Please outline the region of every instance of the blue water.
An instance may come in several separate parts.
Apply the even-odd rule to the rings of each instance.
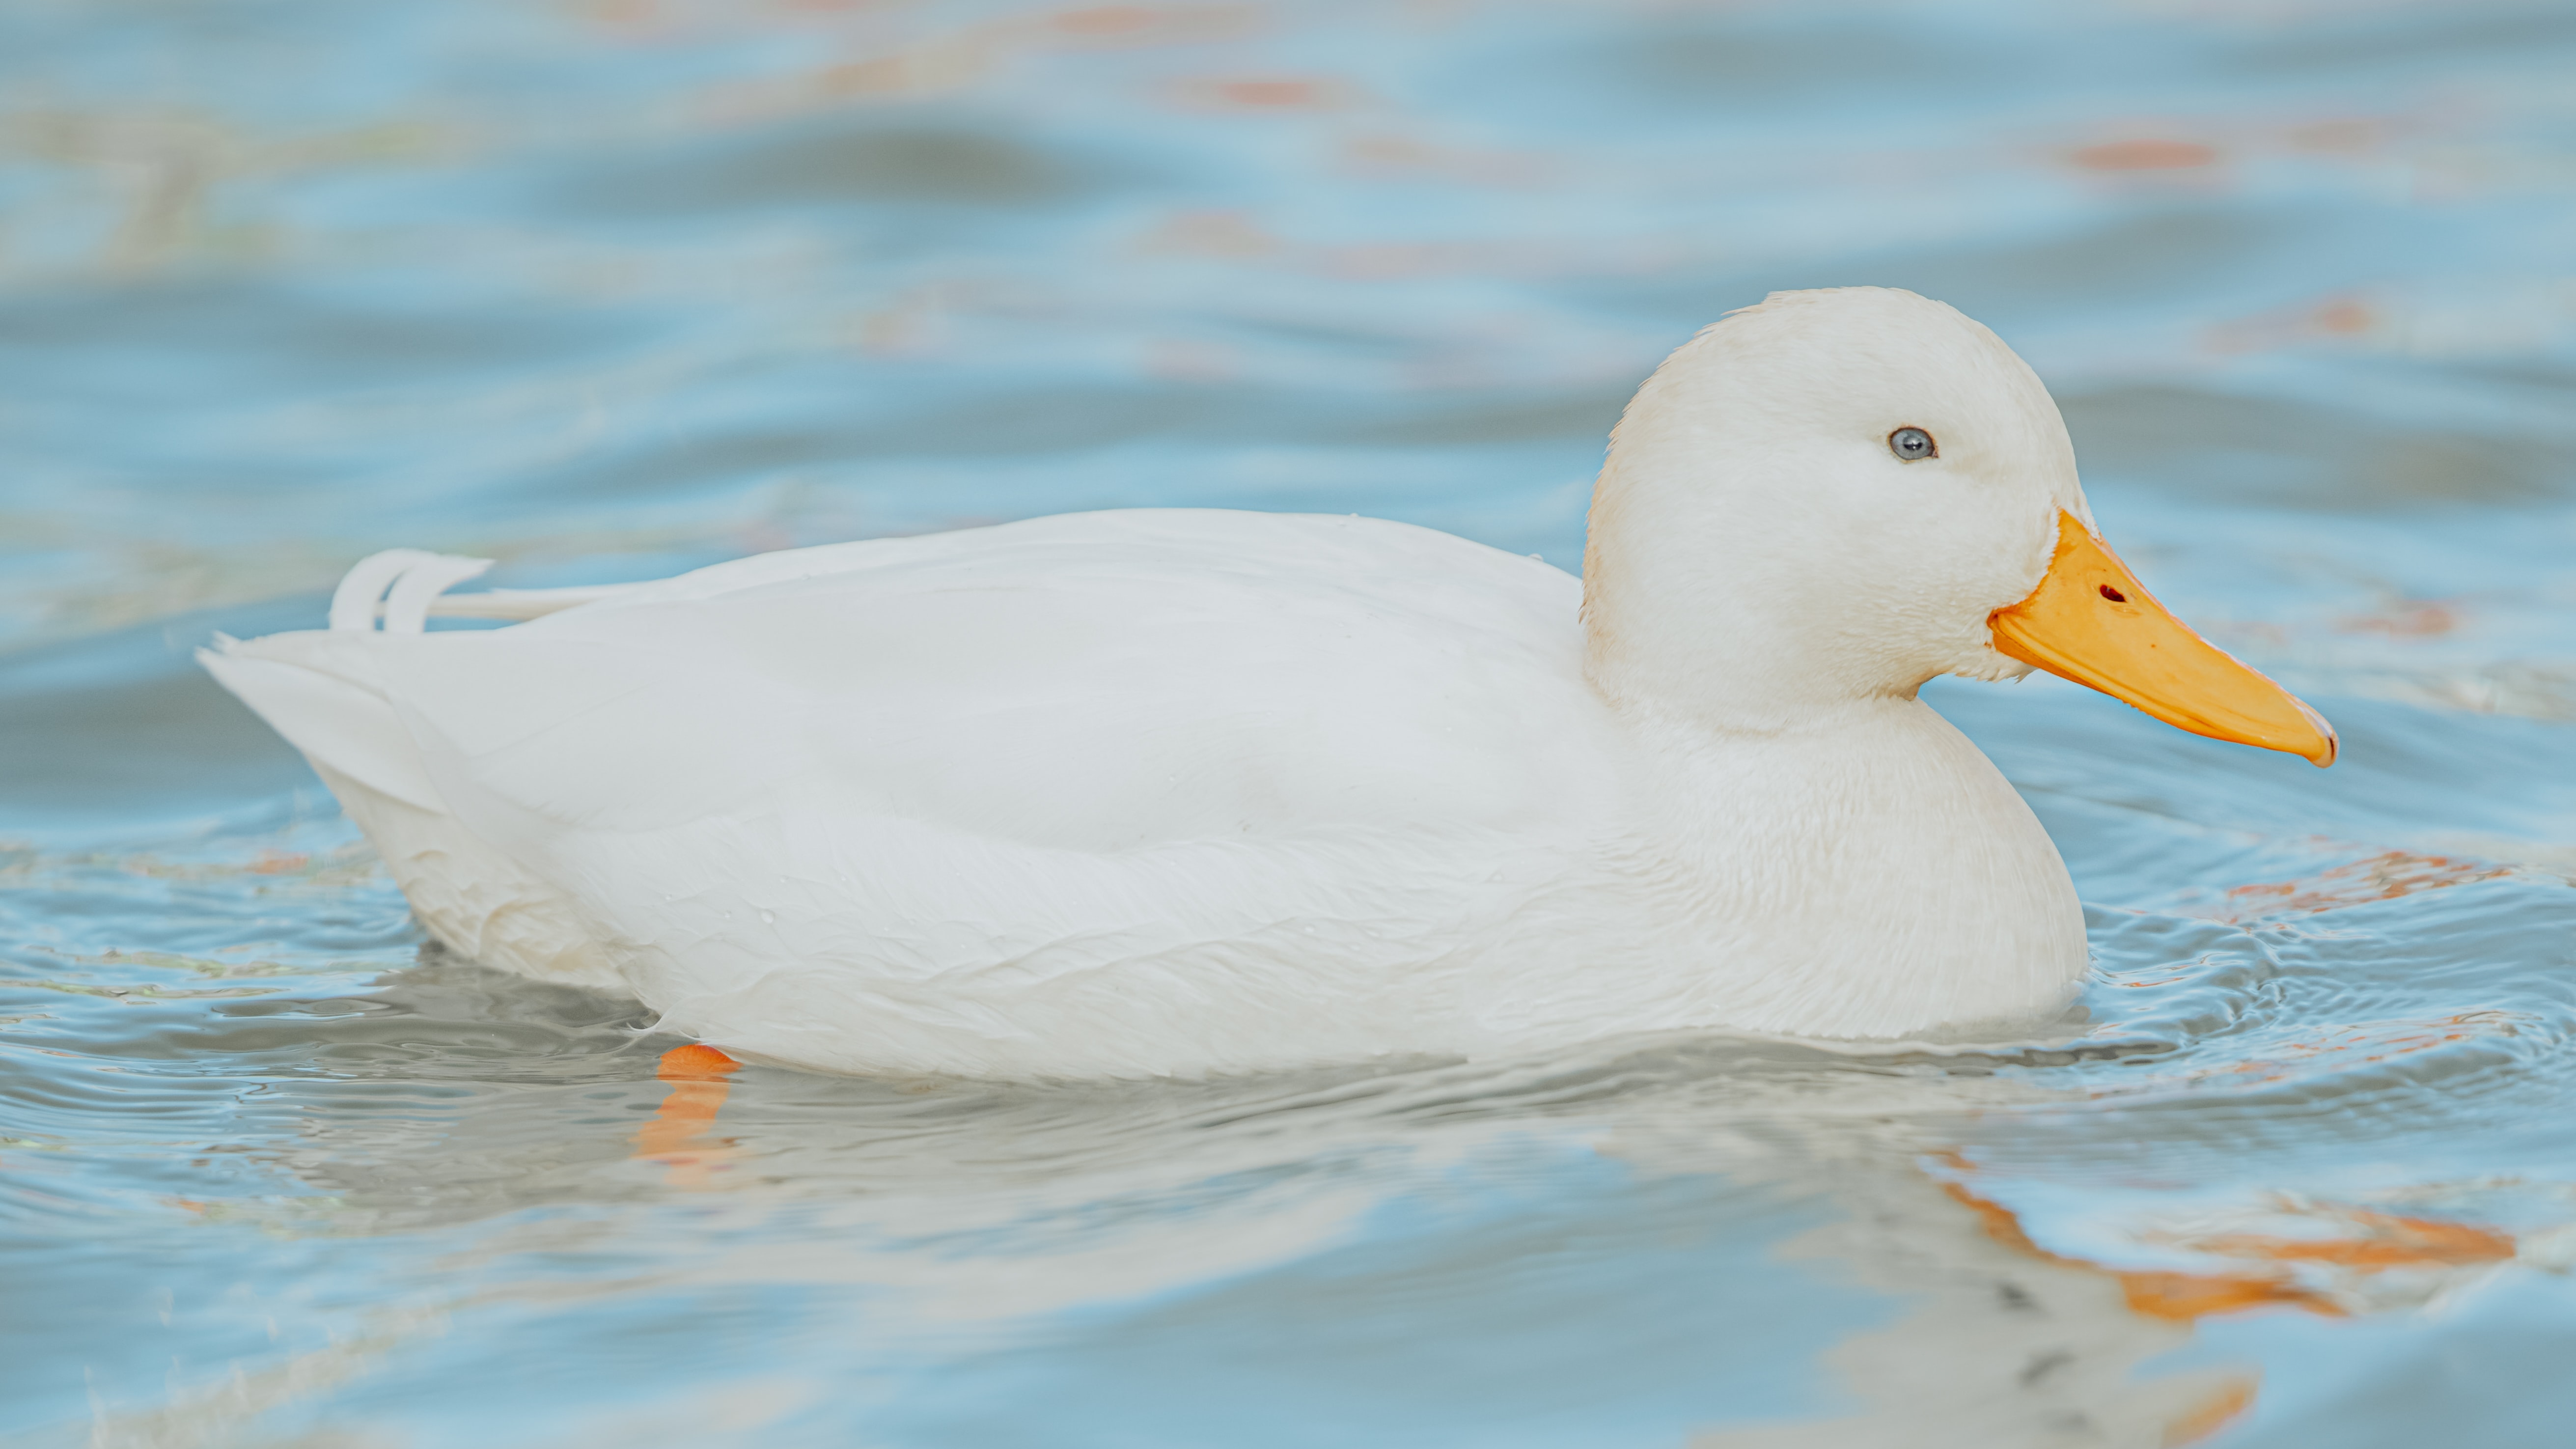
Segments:
[[[2576,529],[2576,12],[2557,4],[2141,0],[2128,4],[1277,3],[1083,7],[830,0],[105,4],[0,5],[0,1074],[0,1443],[162,1446],[1543,1446],[2498,1445],[2558,1443],[2576,1402]],[[1772,289],[1857,282],[1916,287],[1997,327],[2060,397],[2105,531],[2176,611],[2320,704],[2346,741],[2333,771],[2186,736],[2053,680],[1929,691],[2025,790],[2076,872],[2101,969],[2074,1043],[1956,1055],[1854,1055],[1709,1038],[1634,1040],[1543,1060],[1221,1083],[1028,1088],[743,1071],[728,1085],[664,1082],[639,1010],[439,957],[303,763],[189,664],[208,635],[311,626],[348,561],[393,544],[497,556],[505,586],[649,577],[756,550],[1090,507],[1184,503],[1393,515],[1573,565],[1601,438],[1634,383],[1693,328]]]

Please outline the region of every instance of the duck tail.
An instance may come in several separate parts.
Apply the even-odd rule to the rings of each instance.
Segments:
[[[345,632],[421,633],[430,617],[465,617],[525,621],[626,592],[632,584],[531,590],[505,589],[448,597],[445,590],[486,573],[495,561],[409,549],[393,549],[370,555],[353,566],[335,589],[327,617],[330,630]]]
[[[217,633],[211,645],[196,652],[200,666],[307,757],[347,803],[346,780],[421,810],[444,813],[447,807],[425,769],[418,749],[389,698],[368,641],[382,636],[342,630],[287,632],[244,641]]]
[[[496,591],[443,598],[445,589],[485,573],[494,561],[397,548],[370,555],[349,569],[332,594],[325,630],[289,632],[246,641],[219,635],[198,656],[204,668],[335,780],[353,780],[378,793],[431,812],[446,809],[419,762],[419,752],[391,700],[372,641],[391,635],[420,635],[433,615],[531,619],[605,597],[633,586]]]
[[[494,560],[437,554],[415,549],[394,549],[373,554],[359,561],[343,577],[334,591],[328,614],[328,627],[334,632],[369,632],[377,629],[380,614],[384,633],[422,633],[432,604],[448,587],[481,575],[493,565]]]

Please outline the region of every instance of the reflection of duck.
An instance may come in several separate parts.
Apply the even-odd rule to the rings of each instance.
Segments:
[[[233,1201],[233,1225],[342,1244],[378,1232],[399,1252],[430,1223],[476,1226],[421,1274],[394,1276],[389,1310],[438,1305],[415,1343],[375,1342],[371,1404],[450,1383],[453,1342],[583,1344],[632,1323],[687,1327],[641,1355],[576,1434],[638,1404],[672,1420],[730,1383],[705,1377],[701,1332],[802,1365],[795,1391],[823,1395],[845,1422],[878,1421],[882,1383],[921,1384],[902,1407],[973,1400],[1042,1441],[1071,1421],[1103,1439],[1226,1444],[1228,1424],[1362,1422],[1393,1405],[1441,1427],[1424,1444],[1502,1443],[1534,1421],[1575,1442],[1909,1449],[2179,1442],[2247,1401],[2254,1358],[2242,1336],[2173,1364],[2192,1326],[2133,1303],[2128,1274],[2171,1270],[2219,1283],[2201,1302],[2299,1312],[2226,1283],[2280,1269],[2322,1297],[2421,1284],[2417,1270],[2345,1267],[2428,1245],[2466,1259],[2502,1236],[2466,1220],[2549,1225],[2563,1197],[2518,1220],[2465,1195],[2367,1197],[2373,1207],[2459,1230],[2380,1228],[2359,1214],[2244,1213],[2263,1194],[2137,1190],[2103,1233],[2105,1191],[2175,1145],[2173,1133],[2044,1071],[1993,1070],[2013,1056],[1855,1055],[1784,1042],[1688,1037],[1402,1071],[1345,1069],[1207,1082],[1002,1083],[737,1071],[703,1045],[641,1058],[631,1015],[602,1016],[597,999],[436,961],[386,983],[361,1013],[263,1012],[242,1021],[265,1033],[278,1022],[371,1066],[387,1041],[509,1075],[457,1100],[449,1077],[425,1111],[294,1114],[299,1143],[274,1157],[302,1190]],[[2068,1166],[2033,1122],[2062,1112],[2122,1146]],[[1616,1432],[1632,1398],[1689,1402],[1659,1435]],[[172,1418],[203,1438],[229,1409],[193,1402]],[[673,1317],[674,1304],[760,1304],[742,1318]],[[2299,1390],[2278,1371],[2257,1402],[2277,1409]],[[2297,1261],[2263,1251],[2288,1240],[2333,1244]],[[1044,1389],[1077,1379],[1093,1390],[1073,1405]],[[1005,1442],[960,1430],[908,1442]],[[2427,1272],[2456,1283],[2494,1263]]]
[[[2085,964],[2082,922],[2056,850],[2008,784],[1914,692],[1938,673],[2013,678],[2035,664],[2118,695],[2189,730],[2331,760],[2333,734],[2298,702],[2183,629],[2091,535],[2063,424],[2037,378],[1985,328],[1908,292],[1852,289],[1779,295],[1705,330],[1650,378],[1620,424],[1594,499],[1586,578],[1393,522],[1210,512],[1114,512],[766,555],[650,585],[448,601],[442,610],[536,619],[508,631],[423,635],[422,619],[475,562],[399,553],[362,563],[334,599],[331,630],[225,643],[207,665],[302,749],[373,838],[431,931],[492,965],[634,993],[682,1029],[747,1055],[826,1068],[1023,1075],[1198,1072],[1408,1053],[1473,1054],[1650,1028],[1721,1025],[1810,1036],[1887,1037],[2054,1011]]]
[[[2032,1444],[2182,1445],[2202,1442],[2240,1419],[2258,1398],[2262,1376],[2251,1368],[2212,1367],[2140,1373],[2152,1361],[2184,1346],[2203,1320],[2250,1311],[2292,1310],[2334,1317],[2419,1304],[2514,1260],[2521,1248],[2511,1234],[2485,1224],[2409,1216],[2354,1206],[2284,1201],[2266,1215],[2276,1232],[2219,1231],[2155,1234],[2155,1246],[2192,1255],[2195,1268],[2138,1268],[2094,1261],[2043,1246],[1956,1152],[1933,1153],[1939,1190],[1976,1224],[1973,1235],[1916,1193],[1808,1235],[1791,1253],[1840,1259],[1866,1283],[1906,1293],[1915,1306],[1893,1325],[1847,1339],[1825,1357],[1866,1406],[1858,1415],[1710,1433],[1693,1440],[1693,1449],[1891,1449]]]
[[[1382,1079],[1364,1096],[1302,1092],[1276,1078],[1167,1090],[1219,1096],[1170,1100],[1120,1121],[1162,1120],[1157,1148],[1081,1165],[1122,1200],[1191,1159],[1261,1143],[1286,1156],[1360,1157],[1346,1149],[1379,1137],[1449,1166],[1506,1142],[1584,1141],[1646,1182],[1699,1173],[1832,1202],[1831,1219],[1773,1247],[1771,1256],[1819,1264],[1804,1290],[1824,1299],[1851,1282],[1887,1295],[1891,1317],[1822,1348],[1820,1362],[1852,1396],[1794,1419],[1704,1429],[1692,1449],[2196,1444],[2243,1418],[2263,1391],[2254,1363],[2169,1364],[2204,1320],[2278,1310],[2339,1318],[2423,1304],[2517,1259],[2515,1236],[2483,1223],[2281,1196],[2177,1217],[2168,1203],[2151,1204],[2121,1241],[2078,1250],[2053,1242],[2068,1224],[2025,1223],[2010,1186],[1955,1149],[1924,1150],[1898,1122],[1936,1104],[2006,1109],[2033,1096],[2027,1085],[1946,1077],[1892,1080],[1837,1064],[1800,1066],[1792,1047],[1766,1066],[1752,1053],[1705,1079],[1669,1078],[1650,1088],[1652,1057],[1557,1061],[1541,1101],[1596,1072],[1629,1086],[1566,1118],[1514,1099],[1506,1078],[1476,1067]],[[1258,1254],[1311,1204],[1240,1187],[1232,1193],[1143,1194],[1192,1207],[1143,1231],[1169,1254]],[[674,1188],[714,1186],[686,1154],[706,1150],[724,1062],[700,1045],[666,1053],[661,1074],[671,1093],[645,1135]],[[828,1166],[774,1118],[764,1124],[754,1097],[745,1173],[730,1185],[757,1195],[799,1178],[802,1195],[829,1193],[815,1167],[846,1180],[853,1165]],[[1098,1298],[1083,1310],[1086,1333],[1100,1331],[1099,1303],[1129,1299],[1135,1265],[1099,1233],[1075,1233],[1049,1268],[1055,1282],[1087,1281]],[[1749,1281],[1694,1264],[1708,1292],[1785,1330],[1777,1370],[1794,1374],[1804,1309],[1791,1283]],[[916,1159],[955,1160],[957,1141],[912,1138],[913,1167],[866,1175],[880,1213],[899,1195],[931,1191],[947,1213],[973,1212]],[[1639,1291],[1634,1263],[1605,1247],[1566,1271],[1603,1282],[1602,1308]],[[1473,1269],[1433,1252],[1463,1279],[1527,1268],[1465,1253]],[[1432,1342],[1473,1318],[1441,1292],[1451,1314],[1419,1325]],[[1423,1295],[1419,1260],[1398,1254],[1405,1303]],[[1229,1144],[1195,1126],[1211,1121],[1263,1128]],[[1283,1292],[1313,1292],[1311,1275],[1283,1269]],[[1404,1100],[1441,1113],[1426,1121],[1384,1107]],[[1229,1183],[1273,1180],[1230,1160]],[[1013,1238],[982,1227],[975,1236],[990,1252]],[[1651,1259],[1658,1234],[1645,1232],[1629,1250]],[[1575,1162],[1560,1159],[1550,1180],[1581,1178]],[[1508,1287],[1485,1288],[1496,1308],[1512,1300]],[[1040,1139],[1051,1163],[1067,1139]],[[1662,1232],[1689,1236],[1685,1221],[1662,1221]],[[962,1283],[984,1278],[952,1262]],[[1022,1153],[1042,1144],[1011,1134]],[[1202,1314],[1194,1328],[1226,1331]],[[1023,1244],[1006,1250],[1025,1271]],[[1084,1217],[1052,1207],[1047,1220]]]

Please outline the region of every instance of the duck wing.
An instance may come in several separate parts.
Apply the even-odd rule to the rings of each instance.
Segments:
[[[1028,1034],[1093,1040],[1065,1070],[1170,1048],[1134,1038],[1157,1012],[1192,1021],[1213,1062],[1240,1063],[1285,1010],[1336,1014],[1335,1033],[1364,1036],[1371,996],[1416,988],[1507,909],[1612,794],[1607,716],[1581,677],[1580,584],[1558,570],[1425,529],[1361,519],[1161,510],[1059,517],[952,534],[777,553],[626,590],[507,629],[473,633],[284,635],[233,646],[232,655],[296,665],[379,703],[319,749],[287,729],[319,761],[363,732],[352,773],[434,801],[478,840],[559,889],[621,958],[639,995],[713,1037],[812,1064],[1003,1070],[1043,1057]],[[1195,978],[1180,988],[1133,989],[1139,973]],[[876,1038],[851,1046],[853,1015],[881,1024]],[[1209,1034],[1211,992],[1237,1009]]]

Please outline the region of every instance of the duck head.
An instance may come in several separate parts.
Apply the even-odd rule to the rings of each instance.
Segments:
[[[2337,738],[2324,719],[2271,681],[2208,643],[2164,609],[2095,533],[2062,417],[2037,376],[1991,332],[1948,306],[1899,289],[1846,288],[1775,294],[1708,327],[1669,357],[1637,394],[1617,427],[1593,500],[1585,570],[1588,671],[1605,696],[1732,730],[1782,730],[1878,699],[1907,698],[1935,675],[2014,679],[2037,667],[2112,695],[2187,731],[2332,762]]]

